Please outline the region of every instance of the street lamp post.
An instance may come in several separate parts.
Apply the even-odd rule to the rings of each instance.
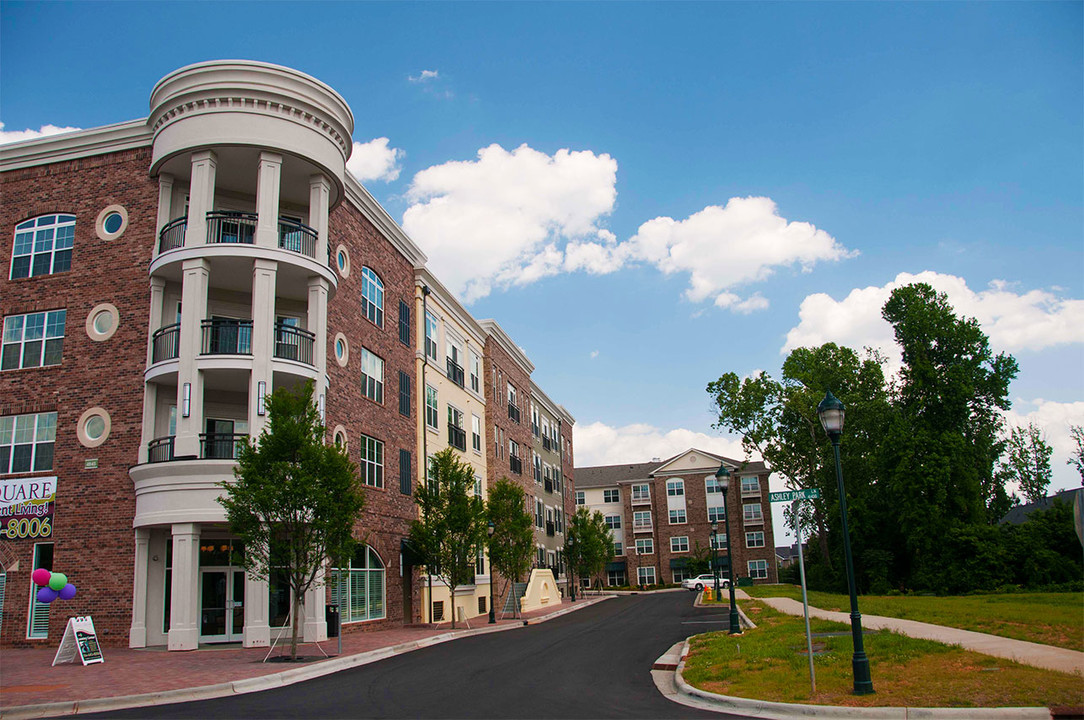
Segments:
[[[845,562],[850,598],[853,650],[852,665],[854,694],[858,695],[871,694],[875,692],[872,684],[869,661],[864,649],[861,617],[858,607],[853,561],[848,527],[845,492],[842,476],[839,449],[839,442],[844,422],[844,405],[828,391],[817,409],[819,419],[833,446],[837,482],[842,520],[842,528]]]
[[[494,585],[495,577],[491,558],[492,550],[490,546],[489,558],[489,583],[490,587],[489,598],[489,615],[488,620],[489,624],[496,624],[494,602]],[[491,547],[493,538],[495,531],[495,523],[492,521],[488,521],[487,531]]]
[[[716,473],[716,478],[724,496],[724,518],[726,538],[726,545],[728,564],[728,586],[730,603],[729,618],[729,633],[733,635],[742,634],[736,605],[734,575],[733,570],[734,562],[731,550],[729,526],[729,511],[727,502],[730,478],[730,473],[722,463]]]

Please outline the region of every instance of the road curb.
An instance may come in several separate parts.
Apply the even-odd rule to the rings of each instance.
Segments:
[[[683,644],[677,668],[674,672],[674,681],[679,693],[716,705],[719,709],[752,717],[776,720],[794,720],[806,718],[837,718],[841,720],[861,719],[892,720],[960,720],[979,716],[996,720],[1049,720],[1051,716],[1050,710],[1046,708],[919,708],[897,707],[865,707],[859,708],[772,702],[722,695],[697,689],[686,682],[683,677],[691,636]]]
[[[746,615],[739,605],[735,604],[737,609],[741,625],[745,628],[750,629],[756,629],[757,625]],[[702,603],[703,594],[702,590],[697,596],[693,607],[704,608],[708,608],[719,607],[716,603],[708,604]],[[724,607],[729,611],[729,605]]]
[[[423,648],[462,638],[518,629],[528,625],[536,625],[607,600],[611,595],[578,601],[568,608],[538,618],[528,619],[522,624],[488,625],[457,632],[448,632],[430,637],[352,655],[337,657],[309,666],[287,669],[280,672],[210,685],[131,695],[15,706],[0,709],[0,720],[30,720],[38,718],[111,711],[218,698],[261,691],[286,686],[368,664]]]

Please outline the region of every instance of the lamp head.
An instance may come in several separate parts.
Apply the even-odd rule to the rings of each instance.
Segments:
[[[845,409],[843,403],[833,396],[829,390],[825,397],[818,406],[817,411],[822,426],[826,433],[831,437],[838,437],[841,433],[844,425]]]
[[[495,524],[492,520],[488,522],[487,531],[488,535],[491,537],[495,534]]]
[[[716,480],[725,494],[728,490],[731,474],[724,464],[721,464],[715,474]]]

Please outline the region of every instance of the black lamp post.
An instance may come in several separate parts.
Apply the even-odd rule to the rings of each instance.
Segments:
[[[742,634],[736,605],[733,569],[734,565],[730,542],[729,521],[729,510],[727,504],[730,474],[725,465],[721,464],[715,475],[724,496],[724,519],[726,535],[726,545],[728,564],[728,584],[730,604],[729,617],[729,633],[733,635]]]
[[[850,597],[853,652],[852,664],[854,688],[854,695],[874,694],[868,658],[864,650],[861,617],[858,606],[854,571],[847,519],[845,492],[841,470],[839,442],[844,422],[844,405],[828,391],[825,397],[818,406],[817,411],[822,426],[831,440],[833,446],[840,508],[842,517],[842,527],[845,561]]]
[[[489,561],[489,583],[490,587],[489,608],[489,615],[488,620],[489,624],[495,624],[494,591],[494,584],[495,580],[493,567],[491,558]],[[495,525],[493,521],[488,521],[487,531],[491,547],[493,538],[495,531]],[[491,557],[492,550],[490,546],[490,555]]]

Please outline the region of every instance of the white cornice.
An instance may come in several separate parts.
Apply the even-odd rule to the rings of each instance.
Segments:
[[[347,171],[346,182],[347,199],[353,203],[369,221],[373,223],[412,264],[415,269],[423,267],[427,260],[426,255],[410,238],[363,186]]]
[[[0,146],[0,172],[13,170],[114,152],[151,146],[152,134],[145,118],[91,129],[52,135]]]
[[[483,330],[495,340],[524,371],[529,376],[534,370],[534,365],[520,348],[494,319],[483,319],[478,322]]]
[[[415,280],[416,284],[427,286],[431,292],[431,297],[436,299],[455,319],[458,324],[480,348],[485,344],[486,333],[475,318],[462,306],[458,300],[427,267],[415,268]]]

